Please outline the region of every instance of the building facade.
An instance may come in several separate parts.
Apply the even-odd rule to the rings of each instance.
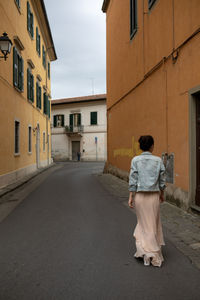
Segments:
[[[7,185],[24,176],[37,170],[37,168],[43,167],[51,163],[50,111],[51,85],[50,63],[57,58],[46,12],[43,0],[11,0],[7,1],[0,1],[1,34],[6,31],[13,44],[11,53],[6,61],[0,60],[0,115],[1,119],[0,134],[1,141],[0,150],[0,187]]]
[[[106,101],[106,94],[97,95],[82,97],[70,98],[55,100],[51,101],[52,109],[52,156],[55,161],[78,160],[80,155],[80,161],[105,161],[107,157],[106,140],[107,142]]]
[[[128,174],[132,157],[139,154],[138,141],[139,136],[149,134],[155,138],[155,146],[154,153],[159,156],[163,156],[166,165],[168,185],[166,191],[166,198],[184,209],[193,208],[199,210],[200,206],[200,79],[199,71],[200,67],[200,29],[199,25],[200,1],[194,0],[118,0],[105,0],[102,8],[107,16],[107,103],[108,129],[108,153],[107,168],[112,172]]]

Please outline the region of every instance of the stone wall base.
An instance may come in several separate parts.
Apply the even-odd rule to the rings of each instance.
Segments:
[[[165,198],[168,202],[177,206],[182,209],[187,210],[189,209],[189,193],[183,190],[179,187],[177,187],[173,184],[167,184],[167,188],[165,190]],[[124,180],[128,182],[129,180],[129,173],[118,168],[106,162],[105,165],[103,173],[109,173],[120,178],[120,179]]]
[[[26,176],[31,174],[35,172],[37,169],[37,168],[36,164],[32,164],[34,165],[30,165],[23,168],[18,169],[8,173],[0,175],[0,188],[6,187],[8,185],[14,183],[19,180]],[[52,163],[52,160],[50,158],[50,163],[48,163],[48,160],[40,161],[40,167],[43,168],[47,166]]]

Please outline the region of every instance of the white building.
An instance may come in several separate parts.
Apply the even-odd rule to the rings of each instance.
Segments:
[[[96,95],[81,97],[52,100],[51,105],[52,112],[51,116],[52,120],[52,156],[55,161],[72,160],[78,160],[78,154],[80,152],[81,160],[86,161],[105,161],[107,158],[107,129],[106,106],[106,94],[102,94],[100,95]]]

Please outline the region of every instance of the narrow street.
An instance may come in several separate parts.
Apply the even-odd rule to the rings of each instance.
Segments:
[[[162,249],[165,260],[162,268],[144,267],[143,262],[134,259],[135,246],[132,233],[136,223],[136,216],[122,202],[120,198],[106,190],[98,178],[97,174],[103,171],[103,163],[75,163],[59,163],[60,167],[41,180],[34,188],[30,188],[30,183],[24,186],[24,189],[32,190],[18,206],[0,223],[0,300],[80,300],[129,300],[166,300],[170,299],[179,300],[198,300],[200,293],[200,272],[182,253],[178,251],[170,240],[170,235],[165,234],[166,246]]]

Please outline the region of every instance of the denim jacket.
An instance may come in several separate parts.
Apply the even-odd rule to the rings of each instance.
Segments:
[[[129,178],[129,191],[135,192],[144,191],[158,191],[162,190],[166,187],[165,182],[165,168],[163,163],[160,157],[155,156],[150,153],[152,152],[143,152],[142,154],[133,158],[131,164],[131,168]]]

